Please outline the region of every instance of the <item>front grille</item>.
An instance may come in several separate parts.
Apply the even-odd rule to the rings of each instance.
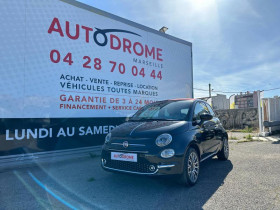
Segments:
[[[142,157],[139,157],[139,154],[138,157],[137,162],[132,162],[115,160],[111,160],[111,153],[109,152],[103,152],[102,158],[105,159],[106,159],[106,164],[104,164],[104,166],[115,169],[128,171],[132,172],[143,173],[152,173],[156,170],[152,171],[148,168],[153,164],[150,163]],[[157,166],[155,165],[154,165],[155,167]]]

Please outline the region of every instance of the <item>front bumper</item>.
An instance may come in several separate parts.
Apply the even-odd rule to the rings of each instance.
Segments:
[[[101,161],[101,165],[104,170],[110,171],[127,173],[143,175],[167,175],[180,174],[182,173],[183,159],[183,155],[175,155],[174,157],[166,159],[159,156],[159,155],[155,154],[141,153],[137,153],[138,158],[137,162],[132,162],[116,160],[111,160],[111,152],[118,152],[118,150],[102,150]],[[125,151],[128,152],[130,151]]]

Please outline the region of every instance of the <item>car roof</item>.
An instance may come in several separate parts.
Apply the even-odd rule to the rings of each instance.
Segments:
[[[178,98],[174,99],[170,99],[162,100],[154,102],[154,103],[168,101],[189,101],[193,103],[196,102],[203,102],[208,103],[205,101],[200,99],[192,98]]]
[[[208,103],[205,101],[200,99],[192,98],[177,98],[175,99],[162,100],[165,101],[189,101],[194,103],[195,102],[201,102]]]
[[[192,98],[177,98],[175,99],[170,99],[168,100],[177,101],[186,100],[190,100],[193,101],[197,99]]]

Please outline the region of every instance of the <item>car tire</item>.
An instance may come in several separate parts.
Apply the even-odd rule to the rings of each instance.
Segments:
[[[200,161],[197,153],[195,149],[191,147],[187,150],[185,157],[183,169],[183,172],[181,176],[181,183],[187,186],[191,186],[195,185],[198,179],[200,166]]]
[[[217,154],[218,159],[221,160],[228,160],[229,154],[229,149],[228,140],[225,136],[223,139],[223,146],[221,150],[221,152],[220,150]]]

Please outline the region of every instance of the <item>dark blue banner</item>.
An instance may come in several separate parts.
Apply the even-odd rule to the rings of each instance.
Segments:
[[[125,121],[125,118],[22,118],[18,119],[0,119],[0,156],[31,153],[78,148],[101,145],[104,143],[104,138],[112,129]]]

